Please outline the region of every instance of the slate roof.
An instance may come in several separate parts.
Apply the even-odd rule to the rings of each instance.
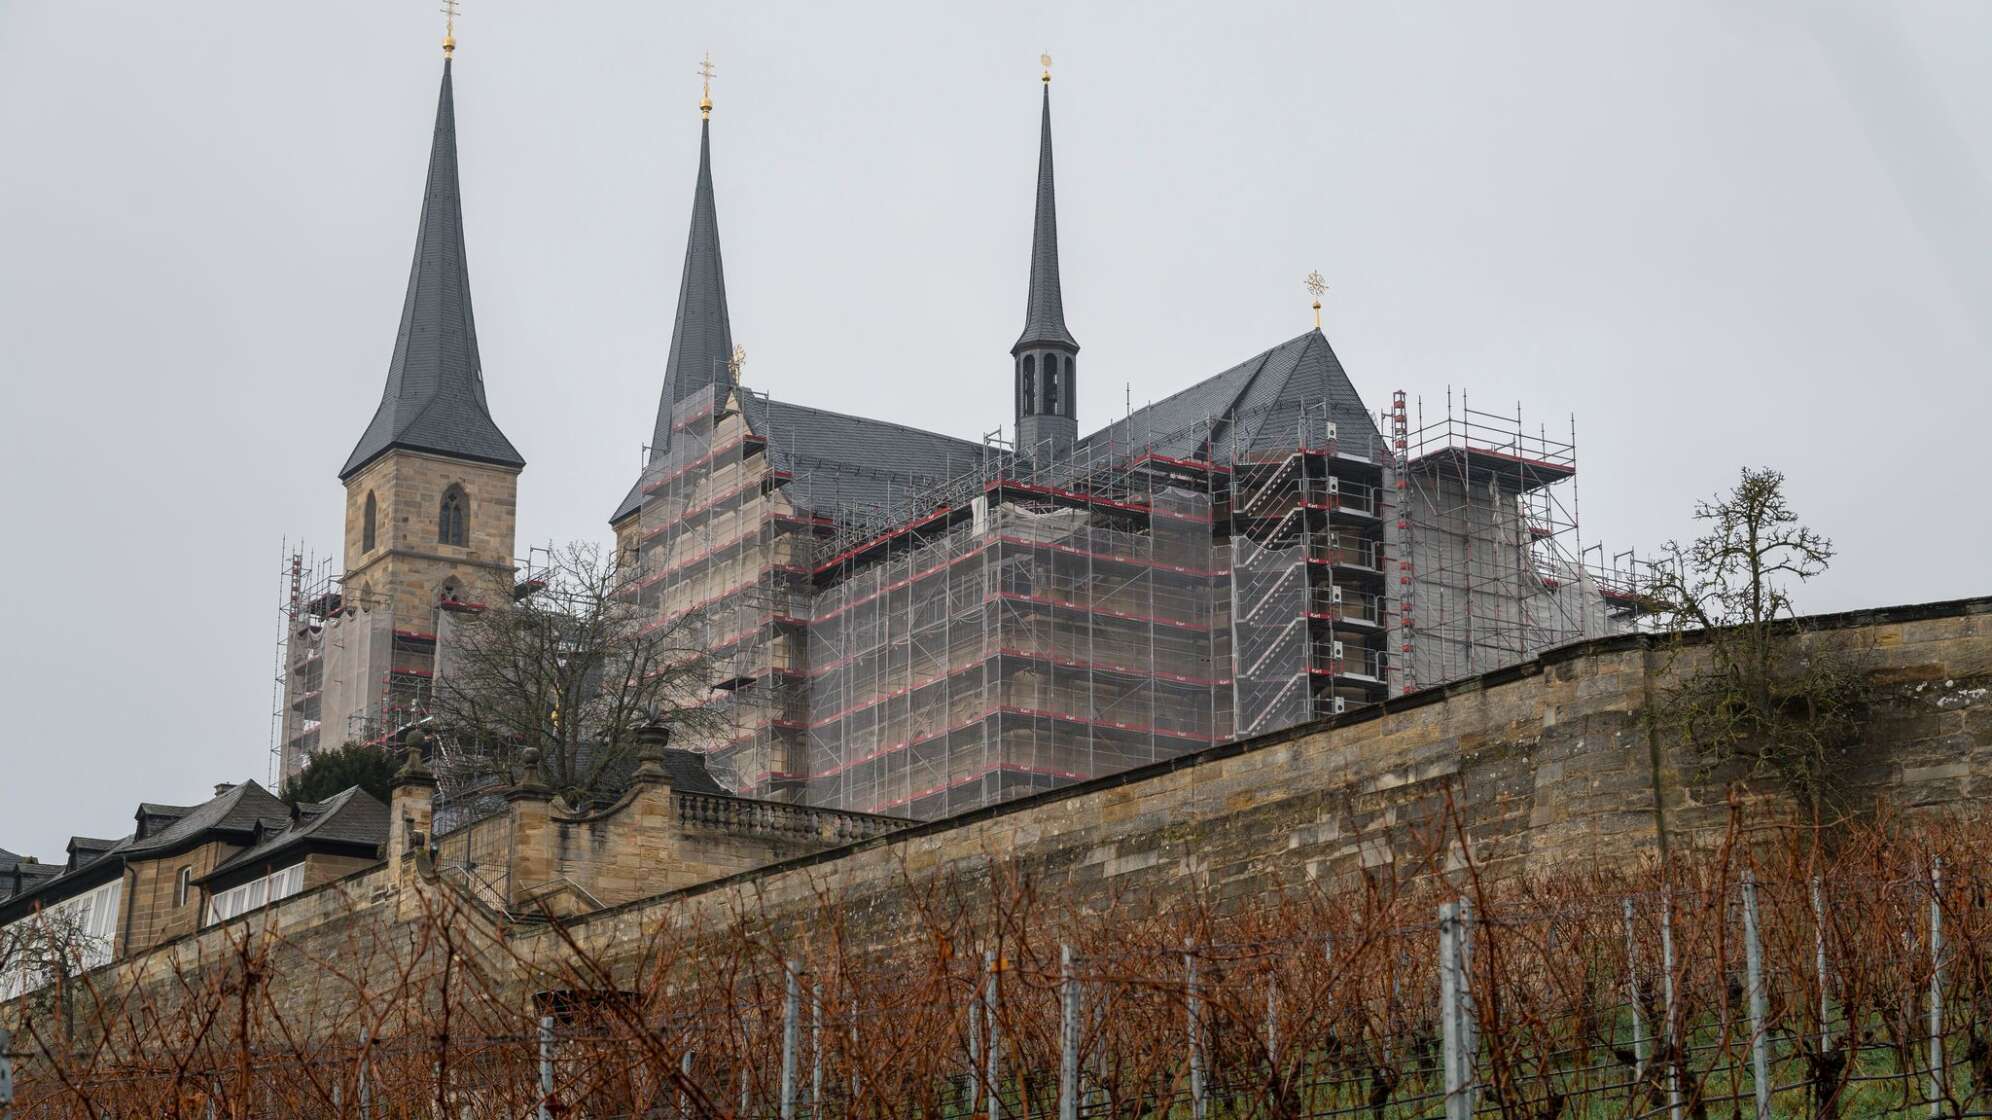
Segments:
[[[879,508],[964,473],[983,461],[986,451],[982,443],[898,424],[775,400],[757,401],[748,410],[749,424],[766,436],[777,467],[793,472],[797,478],[784,489],[799,506],[826,513],[854,508]]]
[[[516,468],[525,466],[523,458],[497,426],[487,404],[475,332],[462,221],[450,61],[445,61],[416,247],[395,344],[381,403],[338,476],[345,481],[392,448],[422,451]]]
[[[1299,418],[1333,422],[1345,447],[1355,453],[1382,452],[1381,432],[1324,335],[1313,329],[1154,403],[1083,438],[1082,445],[1111,441],[1120,449],[1149,446],[1162,455],[1199,459],[1210,454],[1201,422],[1211,420],[1214,453],[1222,459],[1236,448],[1293,443]],[[795,476],[783,489],[800,507],[835,516],[887,511],[888,505],[921,501],[920,491],[958,477],[984,461],[988,451],[982,443],[885,421],[743,394],[740,401],[750,430],[767,438],[773,465]],[[640,506],[640,486],[624,504],[630,512]]]
[[[1215,453],[1222,458],[1233,448],[1294,441],[1296,415],[1325,403],[1326,418],[1334,423],[1342,440],[1354,450],[1370,439],[1380,451],[1381,437],[1375,422],[1326,339],[1318,330],[1311,330],[1091,433],[1081,443],[1094,444],[1110,440],[1120,447],[1143,446],[1153,438],[1156,453],[1193,459],[1207,455],[1202,432],[1193,427],[1210,418]]]
[[[707,756],[700,752],[674,748],[666,748],[663,753],[663,765],[674,791],[696,793],[729,794],[728,790],[712,777],[707,766]]]
[[[1025,325],[1011,352],[1013,356],[1031,345],[1055,345],[1077,352],[1079,346],[1065,324],[1059,268],[1049,93],[1048,81],[1044,87],[1041,121],[1041,140],[1036,197],[1035,219]]]
[[[0,848],[0,900],[35,889],[42,883],[63,874],[64,866],[55,864],[44,864]]]
[[[81,870],[114,851],[120,851],[132,842],[134,836],[128,835],[117,839],[106,839],[72,836],[67,845],[68,862],[65,870]]]
[[[701,123],[700,150],[690,224],[670,347],[667,353],[665,375],[650,446],[650,458],[653,463],[669,449],[674,406],[707,385],[732,377],[728,367],[733,351],[710,159],[710,119]],[[638,510],[642,499],[640,477],[609,519],[612,525]]]
[[[355,785],[319,803],[300,803],[296,820],[286,816],[259,820],[251,846],[213,868],[202,881],[223,877],[234,871],[271,866],[317,847],[349,848],[359,852],[372,852],[388,838],[389,808]]]
[[[181,845],[198,842],[208,833],[216,831],[243,834],[252,833],[261,818],[287,815],[288,807],[253,780],[236,786],[200,805],[192,807],[163,828],[133,839],[123,852],[128,856],[169,851]]]

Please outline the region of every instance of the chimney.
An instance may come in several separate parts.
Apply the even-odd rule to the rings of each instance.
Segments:
[[[214,789],[214,795],[218,797],[227,793],[235,788],[235,783],[230,783],[225,782],[215,784]]]

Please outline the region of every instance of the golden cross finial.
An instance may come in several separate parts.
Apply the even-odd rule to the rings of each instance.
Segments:
[[[728,371],[733,383],[738,384],[740,380],[740,376],[745,364],[747,353],[743,344],[736,344],[727,362]]]
[[[1046,53],[1041,53],[1040,62],[1043,69],[1042,81],[1046,84],[1050,83],[1051,77],[1049,69],[1052,63],[1052,58],[1047,51]]]
[[[442,44],[445,57],[452,58],[455,47],[454,30],[454,23],[459,13],[460,0],[443,0],[443,5],[440,10],[446,17],[446,34]]]
[[[712,108],[712,102],[710,96],[710,82],[715,72],[708,50],[704,56],[698,68],[698,72],[702,79],[702,96],[699,106],[701,113],[702,119],[709,119]]]
[[[1318,331],[1321,327],[1321,297],[1328,289],[1328,285],[1317,269],[1309,273],[1304,281],[1304,286],[1314,297],[1312,306],[1314,311],[1315,327]]]

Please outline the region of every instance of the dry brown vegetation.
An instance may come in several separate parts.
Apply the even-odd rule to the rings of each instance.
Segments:
[[[1430,835],[1430,859],[1370,869],[1338,884],[1224,905],[1192,890],[1164,900],[1072,895],[1005,865],[903,883],[891,903],[824,896],[811,915],[744,914],[698,929],[657,928],[605,957],[581,927],[555,925],[497,938],[453,892],[431,886],[415,920],[393,927],[352,920],[343,934],[284,937],[240,922],[224,955],[142,986],[103,991],[107,970],[46,993],[16,1031],[20,1117],[451,1117],[768,1115],[910,1117],[1059,1115],[1064,995],[1074,996],[1078,1111],[1091,1116],[1409,1117],[1444,1113],[1437,906],[1456,897],[1469,902],[1477,1109],[1505,1117],[1746,1115],[1752,1111],[1751,1021],[1741,881],[1749,871],[1758,887],[1769,1065],[1781,1115],[1927,1114],[1968,1115],[1992,1105],[1992,941],[1990,823],[1920,819],[1840,829],[1828,850],[1808,830],[1770,831],[1657,866],[1497,880],[1468,863],[1440,872],[1458,837]],[[1942,1079],[1931,1078],[1929,993],[1940,960]],[[1933,902],[1942,948],[1932,953]]]

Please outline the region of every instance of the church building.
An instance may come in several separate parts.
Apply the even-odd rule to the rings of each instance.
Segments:
[[[1533,656],[1545,647],[1631,625],[1639,599],[1582,548],[1567,492],[1575,473],[1574,445],[1460,404],[1427,423],[1402,391],[1374,411],[1357,391],[1319,324],[1300,335],[1277,341],[1149,406],[1091,423],[1077,410],[1081,347],[1062,300],[1049,58],[1040,105],[1033,227],[1022,329],[991,371],[1013,381],[1012,439],[966,439],[773,397],[745,382],[728,312],[715,179],[710,88],[704,98],[686,249],[657,411],[640,477],[614,480],[610,528],[656,626],[712,652],[719,665],[712,695],[726,727],[693,746],[734,793],[829,808],[931,819],[1286,727]],[[494,421],[479,366],[460,213],[450,72],[446,61],[415,258],[381,405],[339,475],[347,490],[343,579],[335,591],[291,594],[282,751],[288,773],[320,743],[379,734],[417,719],[453,614],[515,596],[515,481],[525,462]]]

